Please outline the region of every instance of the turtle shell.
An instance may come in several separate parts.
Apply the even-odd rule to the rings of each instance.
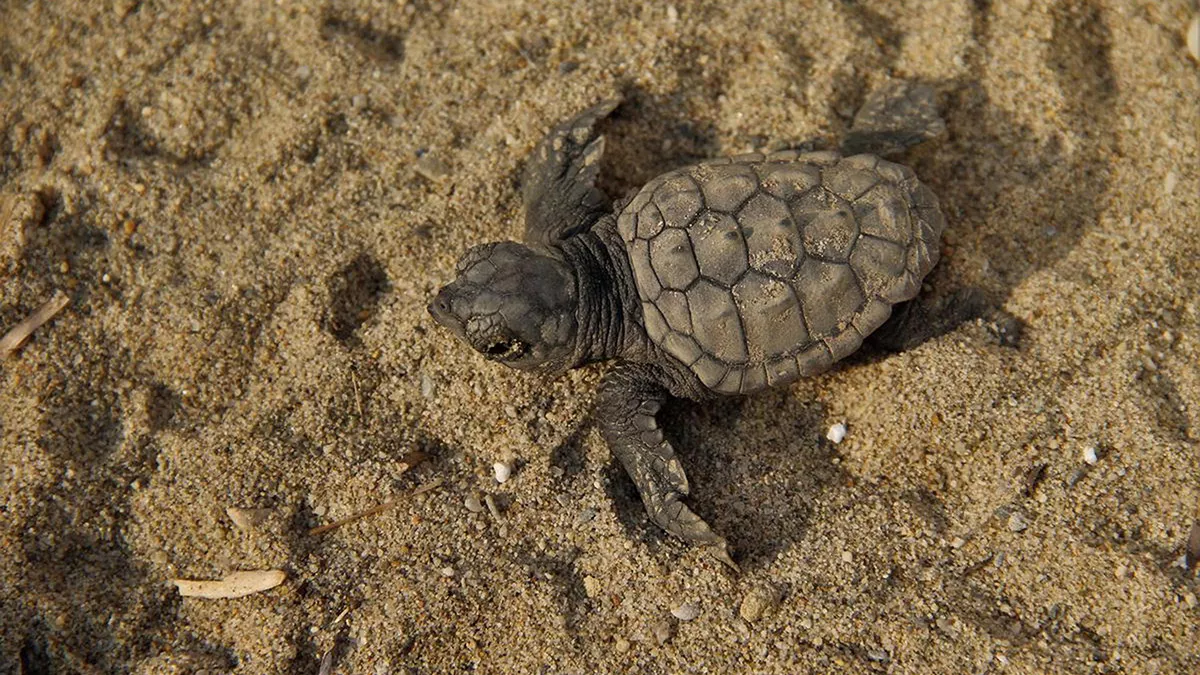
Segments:
[[[690,368],[710,390],[741,395],[819,372],[851,353],[890,316],[893,304],[915,298],[923,278],[936,263],[944,221],[934,194],[907,168],[870,155],[843,157],[835,152],[783,152],[769,155],[753,154],[707,162],[663,174],[644,186],[619,215],[617,227],[628,251],[648,336],[673,358]]]

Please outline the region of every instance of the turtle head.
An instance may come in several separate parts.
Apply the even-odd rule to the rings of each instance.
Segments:
[[[571,268],[561,259],[515,242],[500,242],[477,246],[469,250],[457,264],[455,281],[441,289],[428,308],[434,319],[487,358],[517,369],[551,373],[561,372],[573,366],[577,328],[575,313],[577,305],[575,278]]]

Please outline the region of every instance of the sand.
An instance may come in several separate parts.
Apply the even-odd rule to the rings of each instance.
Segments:
[[[803,673],[1192,673],[1200,671],[1200,587],[1184,556],[1189,531],[1200,516],[1200,104],[1200,69],[1185,47],[1192,3],[1065,0],[656,4],[616,2],[121,2],[4,3],[0,15],[0,331],[15,325],[61,290],[71,302],[0,366],[0,672],[27,673]],[[941,198],[949,221],[943,261],[927,281],[933,298],[976,286],[1025,326],[1014,347],[977,321],[901,354],[866,354],[785,390],[703,406],[673,405],[665,418],[691,476],[693,507],[729,538],[741,575],[650,526],[627,478],[614,466],[588,414],[603,366],[547,382],[484,362],[433,323],[424,306],[470,244],[520,236],[522,212],[517,180],[525,157],[551,124],[620,91],[627,102],[608,123],[602,188],[620,195],[662,171],[704,158],[839,136],[869,89],[894,79],[920,79],[936,87],[949,131],[906,159]],[[280,587],[238,599],[180,598],[171,579],[219,579],[234,571],[284,570]],[[317,536],[308,531],[397,498],[395,507]],[[228,508],[258,509],[259,524],[234,524]],[[514,466],[508,482],[494,481],[495,461]],[[840,445],[825,439],[834,423],[849,430]],[[416,450],[430,457],[411,470],[402,458]]]

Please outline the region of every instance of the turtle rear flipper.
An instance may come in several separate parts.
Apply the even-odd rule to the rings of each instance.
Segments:
[[[553,127],[527,162],[522,179],[522,189],[526,210],[525,242],[554,245],[575,234],[589,229],[599,217],[611,209],[611,199],[595,186],[605,139],[595,133],[595,124],[612,112],[620,103],[621,99],[610,99],[589,108],[574,118]]]
[[[927,85],[905,82],[893,82],[871,93],[856,115],[851,130],[841,145],[843,153],[849,155],[868,153],[885,157],[897,154],[919,143],[939,135],[945,131],[945,124],[936,107],[934,90]]]
[[[598,418],[602,433],[613,454],[622,464],[635,485],[651,520],[671,534],[687,542],[705,546],[716,559],[736,572],[739,568],[728,553],[726,541],[681,500],[690,492],[688,480],[671,444],[664,436],[657,420],[657,414],[669,396],[658,368],[644,364],[623,362],[606,376],[600,386],[598,402]]]

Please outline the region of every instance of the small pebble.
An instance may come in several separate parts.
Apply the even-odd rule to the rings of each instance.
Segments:
[[[306,65],[302,65],[297,67],[295,71],[295,77],[301,81],[305,81],[309,79],[312,74],[312,69]]]
[[[446,566],[440,569],[439,571],[442,576],[447,578],[451,578],[455,576],[455,571],[453,567]]]
[[[495,480],[499,483],[503,484],[509,480],[512,474],[513,467],[510,463],[503,461],[496,461],[493,466]]]
[[[226,513],[235,526],[244,531],[253,531],[267,519],[271,513],[271,509],[246,509],[234,507],[226,507]]]
[[[435,183],[439,182],[447,177],[450,170],[446,163],[430,155],[426,155],[417,160],[414,168],[417,174],[429,181]]]
[[[1089,446],[1084,449],[1083,456],[1084,461],[1090,465],[1095,465],[1098,461],[1097,449],[1093,446]]]
[[[838,444],[843,441],[847,434],[847,426],[843,423],[836,423],[829,428],[825,437],[834,444]]]
[[[583,582],[586,595],[590,598],[596,598],[602,593],[602,586],[600,581],[594,577],[589,575],[584,577]]]
[[[773,610],[779,603],[779,593],[775,588],[768,586],[756,586],[749,591],[743,599],[739,607],[739,615],[743,620],[752,623],[758,620],[767,613]]]
[[[701,609],[694,603],[683,603],[683,604],[671,610],[671,614],[680,621],[688,622],[693,620],[699,616]]]
[[[1008,525],[1011,532],[1022,532],[1028,528],[1028,522],[1024,515],[1020,512],[1014,512],[1009,516]]]
[[[853,562],[853,557],[851,552],[847,551],[843,551],[841,555],[841,559],[843,563],[847,563],[848,564]]]
[[[595,519],[597,512],[591,508],[585,508],[579,512],[577,519],[579,523],[588,523]]]
[[[484,497],[484,502],[489,512],[493,518],[498,520],[502,518],[502,515],[492,495],[486,493]]]
[[[483,511],[484,507],[480,499],[476,495],[472,494],[467,496],[464,501],[464,505],[467,509],[469,511],[473,513],[479,513]]]
[[[672,628],[670,622],[666,620],[659,620],[651,627],[651,631],[655,640],[660,644],[666,643],[672,637]]]

